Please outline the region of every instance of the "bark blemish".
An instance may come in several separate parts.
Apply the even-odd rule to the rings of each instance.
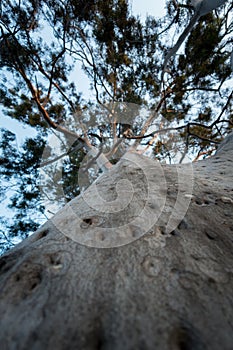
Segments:
[[[7,259],[3,258],[1,259],[0,260],[0,271],[4,271],[5,267],[6,267],[6,263]]]
[[[21,279],[19,274],[18,273],[15,277],[15,281],[17,282],[21,281],[19,280]]]
[[[202,343],[194,330],[191,326],[182,325],[182,326],[176,328],[172,333],[170,340],[170,345],[172,350],[203,350],[204,348]]]
[[[102,241],[104,241],[106,237],[105,236],[102,232],[97,232],[96,235],[97,240]]]
[[[134,225],[130,225],[129,227],[131,232],[132,237],[139,237],[141,233],[141,228],[138,226]]]
[[[154,277],[157,276],[160,271],[161,264],[158,260],[158,259],[149,255],[145,257],[142,263],[142,269],[145,274],[150,277]]]
[[[4,274],[5,273],[11,269],[15,264],[18,260],[20,254],[18,252],[16,253],[12,254],[8,256],[4,256],[1,258],[0,259],[0,275]]]
[[[89,225],[91,225],[93,221],[92,222],[92,218],[85,218],[87,219],[83,219],[83,222]]]
[[[81,223],[80,226],[82,229],[86,229],[90,227],[93,223],[93,219],[91,218],[83,218]]]
[[[173,236],[180,236],[180,232],[179,231],[175,229],[176,230],[173,230],[170,234]]]
[[[60,265],[61,263],[61,261],[58,255],[59,254],[51,254],[49,257],[49,263],[52,265]]]
[[[205,233],[208,239],[211,240],[215,240],[217,238],[217,234],[215,232],[208,230],[210,231],[205,230]]]
[[[97,226],[101,224],[99,223],[101,223],[103,219],[100,218],[102,217],[94,216],[93,217],[89,217],[83,218],[81,224],[80,223],[80,228],[85,229],[87,229],[91,226]]]
[[[101,336],[99,335],[96,341],[96,348],[94,349],[99,350],[103,350],[104,348],[104,342]]]
[[[184,219],[179,223],[178,228],[179,229],[188,229],[189,227],[189,226],[186,220]]]
[[[7,295],[11,303],[17,303],[29,297],[34,291],[40,285],[42,281],[42,267],[38,265],[24,263],[19,267],[19,271],[13,274],[11,278],[7,281],[4,287],[4,294]]]
[[[44,229],[44,230],[38,232],[36,238],[35,236],[35,241],[37,241],[47,236],[49,232],[49,230],[48,229]]]

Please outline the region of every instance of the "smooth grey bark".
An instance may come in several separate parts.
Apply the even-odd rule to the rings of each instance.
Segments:
[[[229,0],[191,0],[191,3],[195,10],[194,13],[186,27],[182,33],[179,37],[175,45],[170,49],[165,57],[163,67],[162,77],[161,81],[163,81],[164,74],[166,70],[169,61],[177,52],[193,28],[201,17],[215,10],[224,4],[224,3]]]
[[[191,4],[194,6],[195,10],[198,10],[200,14],[200,16],[202,16],[216,9],[224,4],[224,3],[229,0],[191,0]]]
[[[135,239],[132,243],[115,248],[103,249],[88,247],[76,242],[68,236],[75,238],[75,234],[88,235],[89,230],[98,231],[102,226],[105,235],[111,227],[116,227],[116,235],[122,225],[139,207],[137,203],[144,200],[143,194],[146,190],[143,174],[137,164],[143,163],[150,171],[150,176],[154,183],[159,183],[159,172],[153,170],[153,161],[142,156],[134,154],[134,161],[123,159],[106,174],[97,181],[97,186],[106,200],[113,200],[116,195],[114,188],[116,182],[123,178],[128,178],[137,190],[129,208],[115,216],[107,213],[101,218],[79,197],[73,200],[71,204],[73,213],[81,218],[83,225],[74,226],[74,221],[66,207],[30,237],[0,259],[0,328],[1,350],[81,349],[80,350],[114,349],[202,350],[232,350],[233,346],[233,185],[232,162],[233,158],[233,138],[230,134],[212,158],[193,164],[194,174],[194,184],[189,208],[185,216],[176,229],[167,234],[165,228],[177,199],[177,167],[163,165],[167,186],[166,202],[158,221],[148,233],[137,239],[140,234],[139,226],[131,227],[131,233]],[[156,215],[156,204],[164,189],[158,186],[158,193],[151,196],[150,215]],[[59,218],[62,219],[65,236],[59,228]],[[88,190],[89,195],[94,194],[93,185]],[[181,169],[185,169],[186,165],[180,165]],[[104,241],[105,237],[96,236]]]

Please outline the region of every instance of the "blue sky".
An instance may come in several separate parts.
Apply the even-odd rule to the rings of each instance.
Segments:
[[[164,14],[165,0],[129,0],[130,7],[133,15],[139,15],[142,21],[145,20],[147,15],[151,15],[157,18],[163,16]],[[2,110],[0,105],[0,127],[5,127],[16,135],[17,144],[18,146],[22,144],[26,137],[32,137],[36,135],[36,133],[34,129],[24,125],[10,118],[3,115]],[[71,79],[75,81],[82,82],[82,86],[79,82],[78,84],[78,88],[81,93],[83,90],[84,98],[88,98],[91,94],[90,89],[90,83],[84,72],[78,67],[72,74]],[[7,203],[7,199],[1,203],[1,213],[10,216],[10,210],[5,208],[5,206]]]
[[[164,9],[166,1],[164,0],[129,0],[129,3],[131,3],[133,14],[137,14],[141,16],[143,20],[146,16],[147,15],[151,15],[157,17],[161,17],[164,13]]]
[[[160,17],[164,15],[165,0],[129,0],[129,4],[131,5],[132,13],[135,15],[139,15],[143,21],[147,15],[151,15],[156,17]],[[7,128],[11,131],[16,134],[17,140],[19,145],[21,140],[28,136],[29,128],[30,130],[30,136],[34,136],[32,135],[36,133],[33,129],[23,125],[15,120],[1,115],[0,122],[0,127],[4,127]],[[80,93],[83,89],[84,97],[86,97],[90,94],[89,89],[89,83],[87,78],[85,74],[81,69],[77,69],[74,73],[72,77],[74,81],[77,74],[79,81],[84,82],[83,86],[78,86]],[[1,106],[0,108],[0,114],[1,112]]]

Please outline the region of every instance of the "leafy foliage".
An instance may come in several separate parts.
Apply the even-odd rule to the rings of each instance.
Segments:
[[[21,149],[17,148],[14,136],[7,130],[2,131],[1,144],[1,173],[4,183],[1,195],[11,197],[9,206],[15,213],[11,220],[3,222],[3,240],[15,235],[25,237],[38,226],[37,212],[43,213],[45,197],[60,205],[76,196],[80,191],[77,176],[88,150],[98,149],[99,153],[108,154],[113,164],[117,161],[117,150],[123,150],[132,145],[149,150],[152,157],[171,162],[177,157],[175,148],[181,153],[180,161],[186,153],[195,158],[212,154],[220,140],[232,129],[232,94],[228,83],[231,77],[230,57],[232,50],[232,3],[226,2],[225,6],[206,14],[199,19],[185,42],[181,51],[169,60],[161,83],[161,73],[166,52],[172,45],[170,38],[176,39],[194,13],[195,2],[183,0],[177,1],[167,0],[167,14],[162,20],[149,16],[144,23],[131,14],[128,0],[74,0],[24,0],[7,0],[0,4],[0,101],[4,114],[37,131],[36,139],[27,139]],[[77,73],[81,66],[89,79],[95,102],[82,98],[82,82]],[[43,188],[39,190],[38,167],[45,161],[49,162],[44,173]],[[131,103],[139,106],[129,119],[124,106]],[[55,134],[57,151],[48,145],[44,150],[46,137],[51,144],[51,139]],[[149,116],[142,112],[145,106],[154,110]],[[170,130],[169,134],[160,136],[160,130],[166,128]],[[173,135],[171,128],[179,134],[179,142]],[[122,112],[116,108],[116,101],[122,104]],[[90,170],[86,177],[96,177]],[[63,175],[58,178],[59,171]],[[44,195],[43,201],[40,192]]]
[[[10,200],[7,207],[11,209],[11,216],[10,220],[3,220],[1,228],[1,232],[4,232],[4,238],[20,237],[25,238],[39,226],[38,214],[43,213],[44,209],[43,205],[40,200],[40,194],[38,176],[38,167],[43,149],[45,145],[45,141],[39,136],[34,139],[27,139],[23,145],[22,150],[18,150],[17,147],[15,135],[7,130],[2,129],[0,146],[1,150],[0,165],[0,173],[2,180],[1,192],[0,193],[1,200]],[[1,240],[0,243],[0,250],[3,244],[8,243]],[[35,216],[35,207],[37,213]]]

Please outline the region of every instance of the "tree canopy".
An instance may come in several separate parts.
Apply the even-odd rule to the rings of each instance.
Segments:
[[[153,158],[169,162],[182,162],[187,154],[194,160],[211,155],[224,136],[231,131],[233,124],[231,78],[232,33],[233,29],[232,14],[232,1],[217,1],[208,8],[210,1],[202,1],[205,11],[201,12],[179,51],[172,55],[164,67],[167,54],[184,31],[188,21],[195,15],[197,9],[196,2],[170,0],[166,2],[166,16],[159,19],[150,14],[144,22],[131,13],[129,1],[123,0],[87,0],[64,1],[56,0],[6,0],[0,4],[0,99],[2,113],[37,131],[37,137],[28,137],[22,146],[18,146],[12,133],[7,129],[2,129],[0,168],[3,181],[1,196],[8,199],[14,214],[9,220],[3,220],[0,228],[2,236],[1,245],[4,249],[9,247],[15,234],[25,237],[40,224],[38,213],[43,217],[47,203],[54,203],[54,210],[81,192],[80,183],[77,173],[84,174],[81,181],[84,188],[97,177],[101,169],[105,170],[116,162],[128,147],[134,147],[142,153],[147,152]],[[92,99],[82,97],[82,81],[79,77],[79,69],[84,70],[92,89]],[[100,162],[97,169],[94,165],[95,161]]]

